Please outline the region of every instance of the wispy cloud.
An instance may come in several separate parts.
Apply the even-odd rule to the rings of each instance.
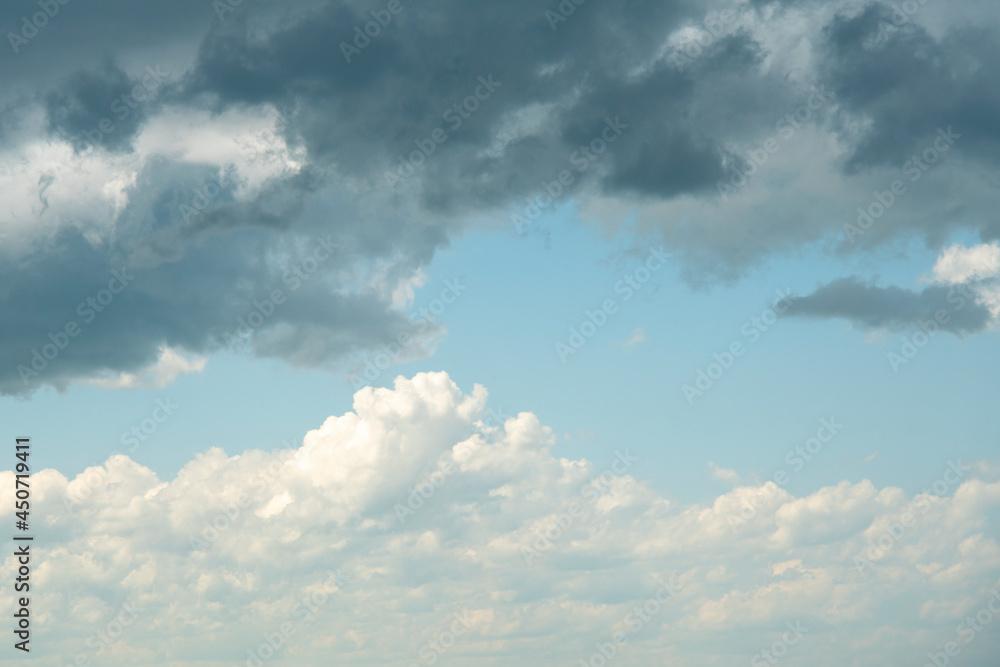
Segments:
[[[627,339],[613,342],[614,346],[622,347],[631,349],[639,346],[647,340],[645,328],[641,327],[637,327]]]
[[[713,478],[734,486],[738,484],[740,480],[740,475],[735,470],[719,467],[715,463],[710,461],[708,465]]]

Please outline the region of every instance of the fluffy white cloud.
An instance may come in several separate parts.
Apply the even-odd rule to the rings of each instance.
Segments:
[[[1000,287],[995,279],[1000,275],[1000,243],[994,242],[987,244],[980,244],[967,247],[957,244],[944,249],[932,268],[934,281],[951,285],[970,284],[977,302],[988,308],[994,319],[993,327],[996,328],[996,321],[1000,316]]]
[[[1000,244],[994,242],[989,244],[981,244],[970,247],[966,247],[956,244],[944,249],[938,258],[933,268],[934,281],[950,284],[956,284],[968,282],[972,280],[981,280],[1000,275]]]
[[[495,424],[482,386],[465,395],[444,372],[397,378],[394,389],[364,388],[355,395],[354,409],[309,432],[298,449],[230,455],[215,447],[198,456],[168,482],[122,455],[69,480],[53,469],[32,477],[36,539],[32,573],[35,653],[48,664],[71,664],[79,655],[104,665],[257,665],[251,651],[296,665],[345,664],[580,664],[620,631],[627,641],[617,649],[614,664],[732,665],[748,663],[797,622],[803,630],[801,641],[788,649],[785,665],[922,665],[927,653],[942,650],[966,615],[984,608],[1000,577],[1000,551],[995,528],[1000,496],[1000,467],[942,462],[942,478],[913,498],[898,489],[845,481],[798,499],[776,485],[736,488],[707,505],[673,505],[635,477],[642,463],[624,448],[596,462],[555,457],[552,432],[528,412]],[[1000,652],[1000,621],[961,644],[966,665]],[[0,473],[2,521],[11,521],[13,472]],[[10,618],[11,598],[4,595],[0,613]],[[13,572],[13,557],[2,563],[5,579]]]

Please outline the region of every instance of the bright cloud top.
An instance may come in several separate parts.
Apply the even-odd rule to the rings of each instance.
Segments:
[[[952,641],[970,666],[1000,652],[1000,621],[975,619],[1000,584],[1000,551],[995,528],[1000,496],[1000,468],[992,464],[942,460],[940,477],[912,498],[899,489],[848,480],[798,499],[776,485],[738,486],[708,505],[676,506],[640,481],[642,446],[622,447],[596,462],[556,457],[552,432],[527,411],[498,424],[481,385],[465,395],[444,372],[397,378],[394,389],[364,388],[355,394],[354,412],[329,418],[294,450],[228,455],[216,447],[198,456],[167,482],[120,454],[70,481],[53,469],[33,475],[35,513],[40,520],[32,579],[39,648],[48,664],[69,664],[80,656],[106,664],[256,665],[269,658],[297,665],[344,664],[601,664],[602,653],[613,653],[615,664],[735,665],[787,654],[788,665],[921,665]],[[12,495],[13,473],[0,473],[4,499]],[[16,563],[8,556],[2,571],[9,578]],[[736,482],[735,471],[715,470]]]
[[[933,268],[934,281],[950,284],[957,284],[994,277],[1000,274],[1000,244],[994,242],[989,244],[979,244],[968,248],[957,244],[946,248],[940,255]]]

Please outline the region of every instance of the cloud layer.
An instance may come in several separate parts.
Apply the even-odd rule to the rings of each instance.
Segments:
[[[861,328],[871,330],[898,330],[919,328],[948,331],[958,335],[977,332],[995,325],[1000,314],[1000,292],[997,281],[1000,270],[1000,249],[993,243],[967,247],[957,244],[944,249],[932,268],[932,285],[918,292],[893,286],[881,287],[856,277],[843,278],[821,286],[808,296],[790,298],[787,315],[794,317],[847,319]]]
[[[169,18],[154,8],[110,0],[66,5],[37,31],[24,27],[17,7],[0,9],[0,23],[33,33],[0,68],[10,85],[0,100],[0,193],[8,203],[1,247],[0,392],[8,394],[100,376],[141,373],[167,347],[189,355],[209,355],[227,347],[219,341],[268,294],[315,240],[328,237],[338,246],[304,289],[247,337],[251,352],[300,366],[344,368],[412,326],[393,299],[452,238],[473,226],[506,227],[559,200],[579,200],[584,214],[614,228],[634,216],[639,233],[657,235],[681,251],[685,279],[697,284],[736,279],[772,254],[833,238],[848,252],[864,251],[914,233],[939,246],[956,230],[972,230],[987,243],[999,237],[994,215],[997,82],[990,74],[999,45],[995,7],[973,0],[941,6],[915,0],[902,9],[881,2],[605,3],[487,2],[384,7],[355,2],[179,3]],[[124,267],[137,276],[133,287],[37,377],[17,370],[75,317],[75,308]],[[865,234],[847,244],[841,230],[900,178],[906,190]],[[85,36],[116,34],[113,49]],[[941,130],[953,139],[937,149]]]
[[[959,334],[980,331],[991,322],[992,316],[988,308],[975,302],[975,297],[971,291],[937,286],[927,288],[919,293],[897,287],[880,287],[865,283],[856,278],[843,278],[820,287],[811,295],[791,299],[788,315],[802,317],[835,317],[848,319],[863,328],[899,330],[916,327],[923,322],[936,323],[944,330]]]
[[[1000,649],[997,620],[976,631],[955,628],[984,607],[1000,581],[1000,546],[995,528],[1000,495],[1000,470],[993,464],[941,460],[941,476],[917,496],[852,480],[796,498],[774,483],[737,487],[706,505],[678,505],[652,491],[640,479],[641,453],[624,447],[595,462],[555,457],[551,431],[526,411],[499,424],[480,385],[466,395],[442,372],[397,379],[393,389],[364,388],[355,395],[354,411],[330,418],[293,450],[228,454],[212,447],[166,482],[122,455],[69,480],[53,469],[35,473],[32,483],[38,525],[32,577],[38,653],[54,664],[68,664],[80,654],[105,664],[242,665],[260,654],[299,664],[395,664],[579,664],[621,633],[618,664],[741,665],[789,637],[788,623],[803,632],[784,660],[787,665],[922,664],[928,655],[957,640],[966,664],[983,664]],[[13,473],[2,472],[0,500],[12,496]]]

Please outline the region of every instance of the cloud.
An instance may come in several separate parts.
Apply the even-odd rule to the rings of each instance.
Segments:
[[[933,281],[952,285],[983,280],[1000,275],[1000,243],[994,242],[989,244],[980,244],[969,247],[956,244],[944,249],[933,267]]]
[[[820,318],[835,317],[847,319],[862,328],[873,332],[913,328],[928,322],[935,322],[944,330],[960,335],[979,332],[995,325],[1000,312],[1000,289],[995,278],[1000,274],[1000,247],[995,242],[967,247],[957,244],[944,248],[932,268],[932,285],[918,292],[894,286],[880,287],[856,277],[842,278],[822,286],[810,295],[790,299],[789,316]]]
[[[926,6],[902,17],[898,4],[872,2],[855,11],[841,9],[825,28],[819,68],[825,81],[841,103],[842,120],[852,116],[866,118],[866,128],[855,141],[847,164],[854,169],[881,163],[901,164],[923,148],[924,137],[932,137],[939,127],[954,126],[968,144],[964,152],[982,157],[994,151],[1000,136],[1000,127],[989,115],[1000,111],[997,105],[998,82],[987,75],[982,66],[998,56],[996,15],[991,15],[974,28],[963,16],[956,16],[954,24],[944,29],[927,25]]]
[[[944,14],[925,6],[900,29],[878,32],[894,8],[881,3],[748,2],[737,6],[723,36],[708,29],[717,18],[700,3],[582,4],[555,27],[537,2],[438,3],[431,9],[404,10],[350,60],[342,49],[372,17],[368,9],[342,2],[243,3],[221,17],[202,3],[183,0],[169,19],[146,7],[110,0],[63,7],[17,56],[0,64],[7,85],[0,99],[0,194],[8,204],[0,255],[10,274],[30,265],[33,285],[1,271],[0,314],[0,394],[21,394],[97,375],[132,374],[153,363],[164,345],[204,356],[219,351],[218,339],[268,293],[310,240],[330,236],[340,249],[312,283],[250,338],[252,352],[303,367],[342,368],[390,342],[408,327],[403,308],[436,252],[473,226],[494,229],[543,195],[580,202],[583,217],[613,226],[625,218],[682,252],[681,277],[693,284],[735,280],[776,252],[789,252],[839,232],[853,210],[901,175],[905,162],[935,139],[936,128],[952,126],[962,136],[951,152],[849,250],[861,253],[915,231],[938,247],[957,229],[977,231],[985,244],[1000,237],[993,211],[997,184],[989,180],[999,132],[995,78],[988,75],[1000,45],[995,13],[966,0]],[[142,277],[102,320],[103,343],[79,339],[39,376],[25,380],[16,369],[72,318],[79,299],[124,265]],[[22,9],[0,9],[0,25],[21,26]],[[982,327],[971,307],[955,330]],[[112,61],[95,33],[116,35]],[[142,322],[126,341],[117,319]],[[170,73],[149,91],[150,71]],[[720,198],[720,185],[735,182],[739,191]],[[88,149],[79,137],[103,135]]]
[[[0,349],[0,393],[26,394],[45,383],[61,388],[72,381],[137,373],[158,362],[163,347],[201,356],[226,350],[282,359],[295,366],[336,368],[367,348],[395,341],[400,332],[412,332],[417,343],[410,348],[415,352],[441,330],[433,323],[415,332],[411,318],[388,301],[366,277],[363,260],[354,260],[338,247],[332,235],[282,234],[260,230],[233,238],[212,237],[188,248],[180,258],[149,259],[147,266],[108,263],[115,244],[93,244],[75,228],[63,229],[45,245],[60,252],[38,249],[29,256],[26,271],[17,264],[3,264],[0,275],[7,289],[4,302],[16,312],[2,332],[6,344]]]
[[[627,348],[633,348],[646,342],[646,333],[644,327],[637,327],[628,338],[622,341],[617,341],[613,344],[615,345]]]
[[[735,470],[723,468],[718,466],[712,462],[708,463],[713,478],[725,482],[734,486],[739,483],[740,478],[739,474],[735,472]]]
[[[155,105],[156,94],[166,84],[169,73],[151,67],[139,76],[133,78],[109,60],[100,72],[79,71],[74,74],[63,86],[47,94],[44,101],[49,132],[67,139],[80,153],[91,147],[115,151],[128,151],[143,119]]]
[[[797,654],[817,665],[896,664],[915,660],[955,637],[949,630],[983,606],[999,582],[1000,545],[988,529],[1000,505],[1000,467],[941,461],[943,496],[847,481],[796,497],[773,485],[736,488],[705,505],[672,503],[640,481],[641,469],[615,465],[642,456],[642,448],[609,452],[605,460],[566,459],[553,454],[553,433],[527,411],[498,424],[487,419],[487,391],[478,385],[466,395],[442,372],[397,379],[394,388],[364,388],[355,395],[354,411],[331,417],[293,449],[231,453],[210,447],[167,481],[120,454],[70,480],[51,468],[34,473],[32,483],[38,550],[32,561],[33,604],[46,611],[46,640],[31,648],[53,664],[70,664],[79,655],[120,665],[243,663],[261,651],[303,665],[326,664],[334,652],[341,664],[426,664],[426,656],[525,664],[571,663],[589,657],[600,638],[627,633],[620,659],[646,665],[666,655],[677,665],[730,665],[769,646],[790,620],[810,629]],[[633,634],[628,614],[673,578],[681,590]],[[962,651],[973,661],[1000,651],[996,633],[987,631]],[[12,521],[13,472],[1,472],[3,519]],[[458,632],[453,646],[429,643],[451,627]],[[542,544],[540,556],[528,565],[523,550]],[[7,556],[1,570],[9,578],[16,559]],[[125,604],[130,624],[114,625]],[[11,614],[9,595],[0,604],[0,613]]]
[[[937,321],[941,329],[960,335],[984,330],[994,318],[990,309],[976,301],[974,295],[968,290],[938,286],[932,286],[916,292],[894,286],[879,287],[854,276],[836,280],[820,287],[809,296],[789,298],[790,306],[787,315],[794,317],[829,318],[844,318],[864,329],[880,329],[901,330],[915,327],[926,321]],[[947,318],[944,322],[937,315],[943,311]]]
[[[142,387],[163,388],[173,383],[180,375],[198,372],[202,372],[207,362],[207,358],[203,357],[186,358],[174,350],[164,347],[160,352],[159,358],[155,364],[142,370],[138,374],[124,373],[112,378],[94,378],[84,381],[88,384],[100,387],[121,389],[126,388]]]

